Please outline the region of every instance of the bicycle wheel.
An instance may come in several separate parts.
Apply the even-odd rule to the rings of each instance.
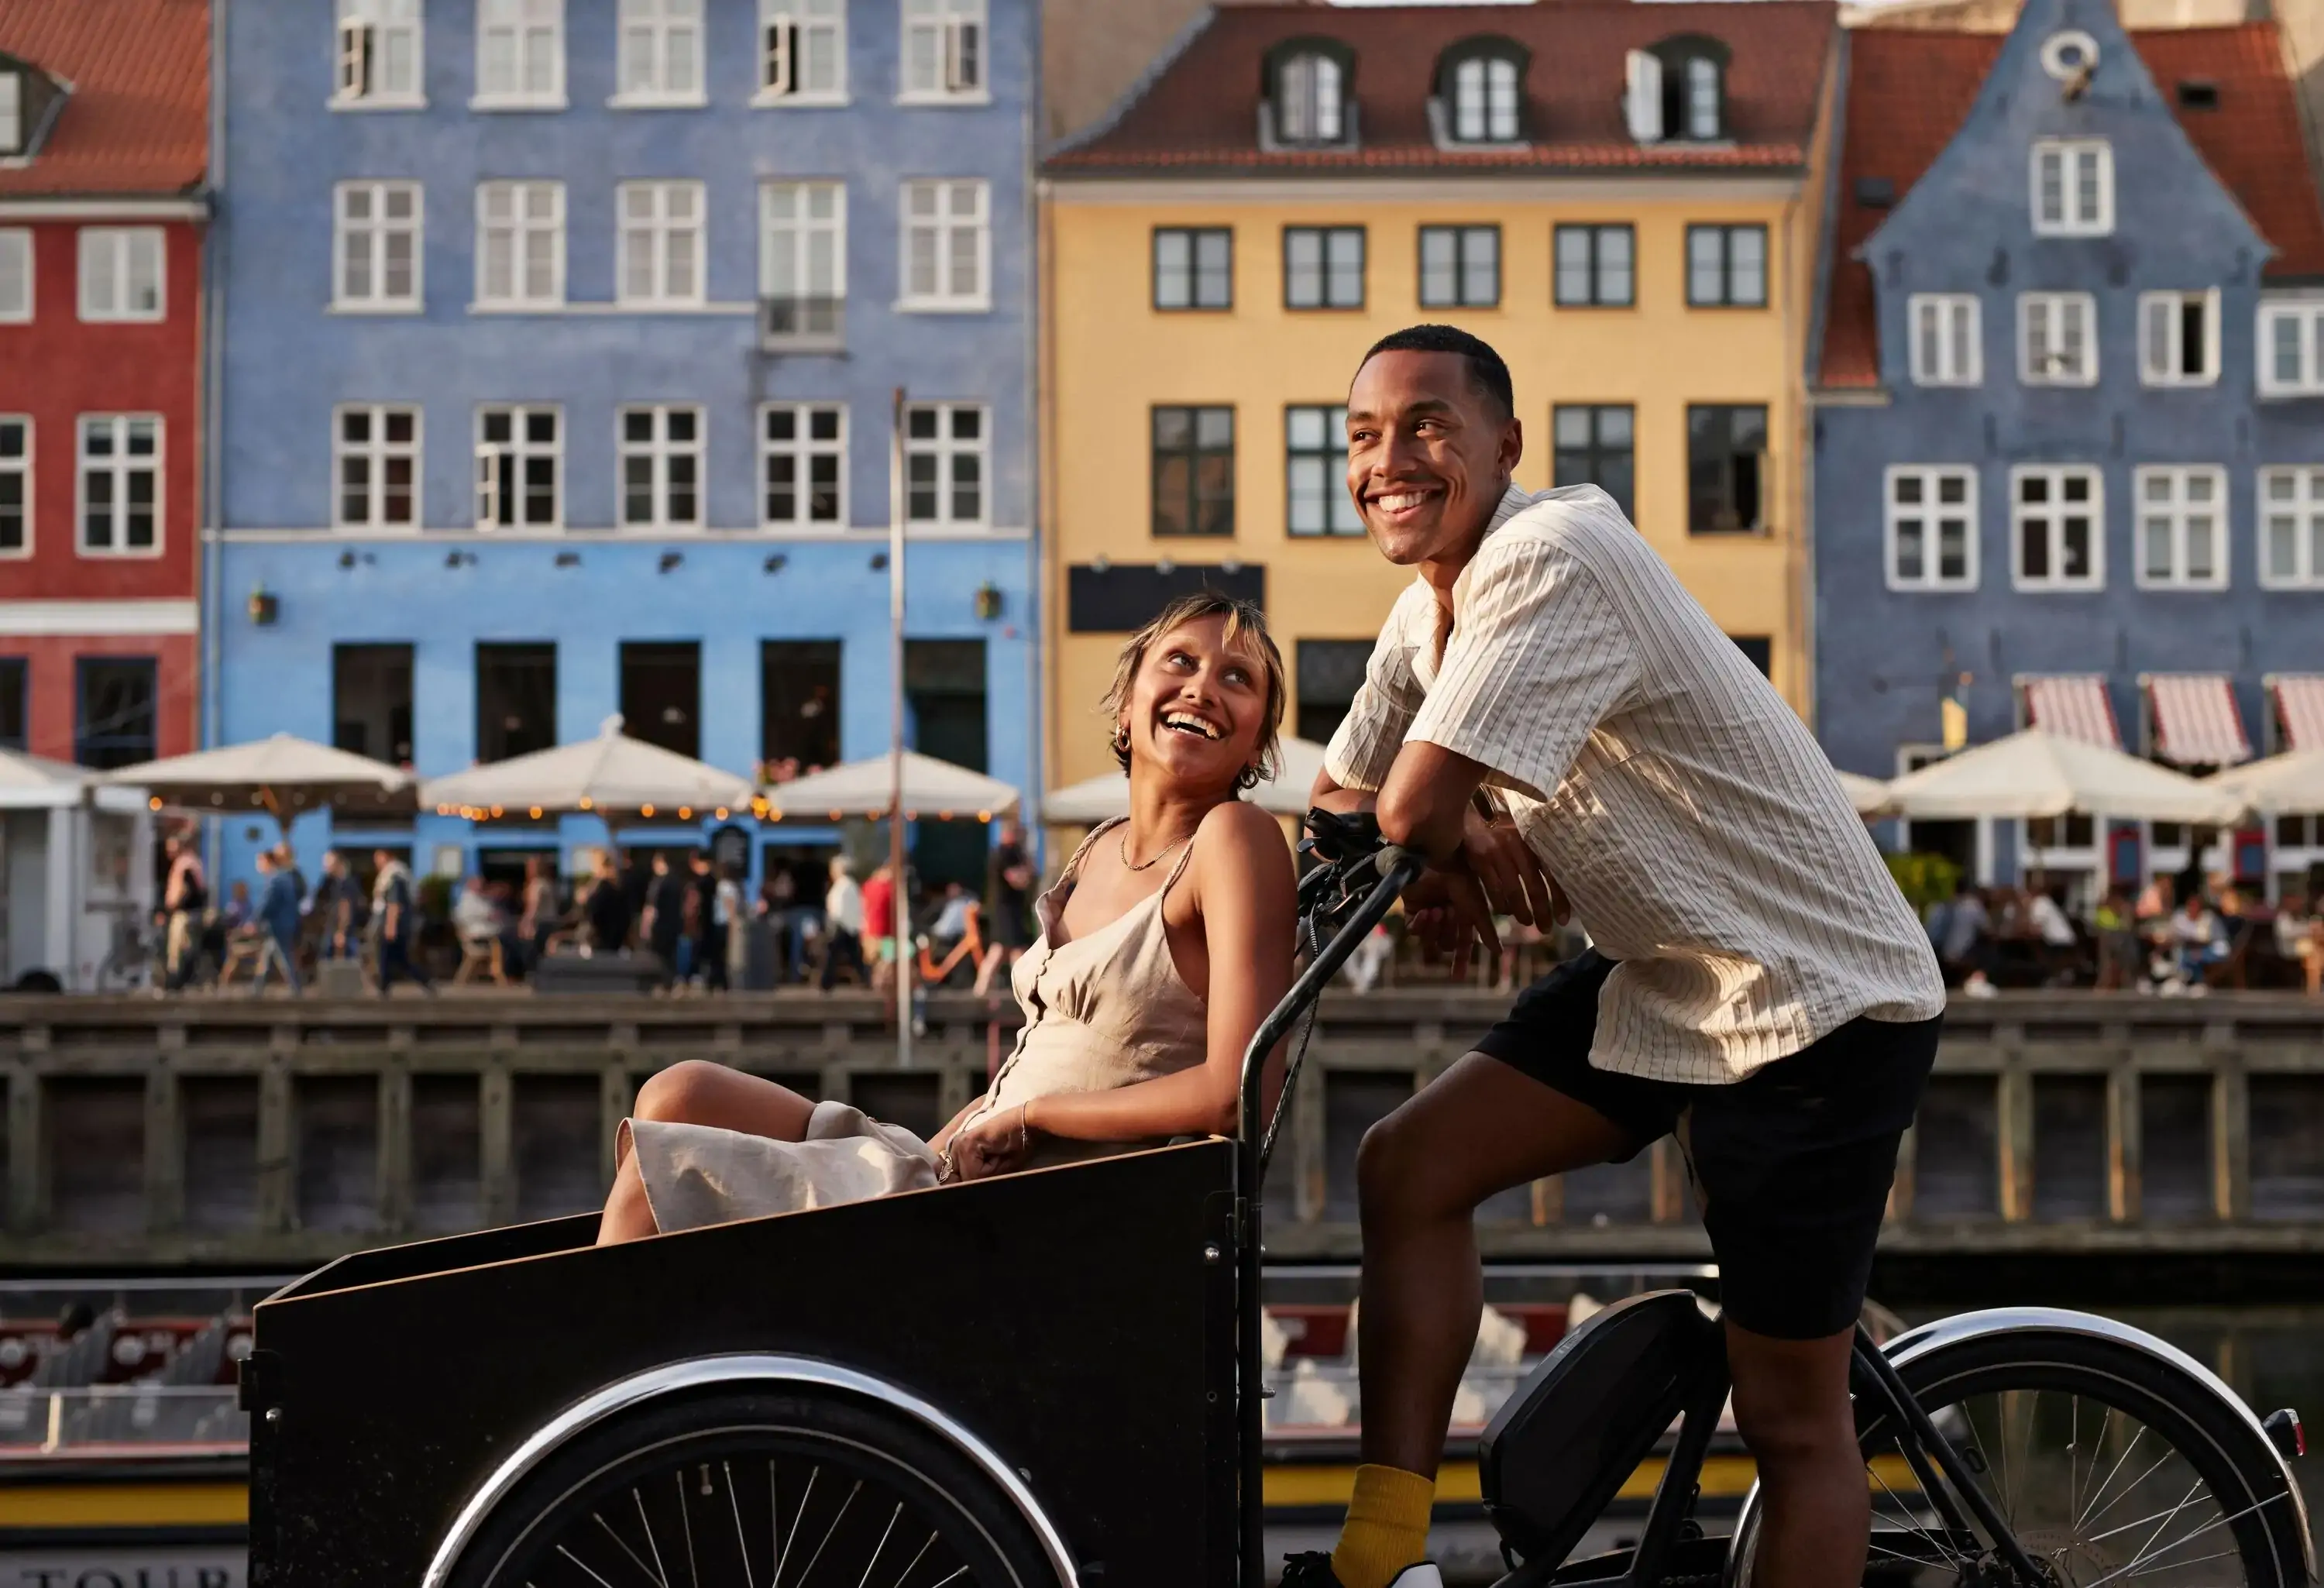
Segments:
[[[2300,1510],[2275,1461],[2252,1431],[2172,1362],[2129,1343],[2059,1331],[2013,1330],[1974,1337],[1931,1353],[1900,1370],[1904,1380],[2054,1588],[2291,1588],[2306,1581]],[[2015,1582],[1985,1537],[1947,1529],[1918,1486],[1898,1445],[1893,1418],[1859,1399],[1859,1440],[1866,1455],[1874,1515],[1865,1583],[1895,1588]],[[1736,1588],[1759,1588],[1754,1570],[1762,1512],[1751,1506],[1729,1550],[1729,1581]]]
[[[861,1583],[869,1588],[1056,1588],[1060,1579],[1020,1512],[979,1469],[916,1421],[866,1402],[812,1394],[748,1391],[656,1405],[588,1430],[525,1478],[493,1511],[448,1577],[455,1588],[682,1588],[717,1583]]]

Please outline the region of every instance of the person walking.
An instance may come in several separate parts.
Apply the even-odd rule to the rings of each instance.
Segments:
[[[271,969],[279,964],[292,997],[301,996],[303,986],[298,965],[299,940],[302,918],[300,892],[288,847],[262,853],[256,860],[263,885],[254,914],[260,932],[259,951],[250,990],[254,999],[263,994]]]
[[[178,835],[167,839],[164,850],[169,861],[161,914],[164,930],[164,989],[169,992],[183,991],[194,974],[199,955],[203,918],[208,905],[206,877],[191,836]]]
[[[1718,1263],[1736,1426],[1756,1460],[1765,1505],[1757,1571],[1783,1588],[1856,1588],[1867,1563],[1870,1508],[1849,1389],[1850,1350],[1896,1158],[1935,1054],[1945,992],[1926,937],[1810,731],[1599,487],[1582,485],[1530,495],[1511,485],[1524,443],[1507,365],[1485,342],[1451,327],[1423,326],[1384,337],[1360,361],[1347,402],[1348,491],[1371,540],[1390,563],[1417,573],[1392,610],[1312,795],[1325,808],[1376,811],[1384,838],[1422,854],[1431,867],[1406,896],[1418,929],[1464,968],[1474,950],[1499,955],[1493,916],[1547,928],[1563,891],[1594,946],[1527,988],[1475,1048],[1365,1135],[1357,1158],[1362,1244],[1361,1463],[1336,1548],[1291,1558],[1283,1588],[1442,1588],[1425,1551],[1437,1464],[1482,1309],[1474,1210],[1498,1192],[1600,1162],[1628,1159],[1666,1133],[1678,1138]]]
[[[862,935],[865,925],[863,891],[853,878],[851,865],[844,856],[835,856],[829,864],[830,883],[825,898],[825,956],[819,980],[820,990],[828,992],[834,986],[842,968],[851,968],[860,981],[865,975]]]
[[[973,991],[980,995],[988,992],[996,976],[1007,973],[1022,956],[1028,943],[1027,917],[1036,874],[1025,845],[1023,826],[1012,817],[1003,823],[999,840],[989,856],[985,909],[981,925],[987,944],[978,967]]]
[[[684,974],[679,951],[685,939],[684,924],[687,879],[673,872],[668,853],[657,852],[651,855],[649,886],[640,935],[660,964],[659,984],[666,992]]]
[[[411,956],[418,932],[416,888],[409,867],[391,851],[382,848],[374,852],[375,876],[371,909],[378,937],[378,992],[383,998],[390,996],[394,979],[400,975],[415,983],[431,997],[437,991],[431,980]]]
[[[709,984],[714,990],[727,991],[746,981],[748,932],[744,911],[744,896],[740,868],[731,862],[717,866],[711,896],[711,953],[708,972]]]

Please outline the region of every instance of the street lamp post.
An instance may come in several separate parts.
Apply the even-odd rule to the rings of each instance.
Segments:
[[[903,796],[906,697],[905,663],[905,562],[907,511],[905,448],[906,391],[901,385],[894,390],[891,429],[890,546],[889,558],[891,659],[890,825],[891,929],[895,956],[894,988],[896,1002],[897,1061],[900,1068],[911,1063],[912,1023],[911,980],[914,965],[907,877]]]

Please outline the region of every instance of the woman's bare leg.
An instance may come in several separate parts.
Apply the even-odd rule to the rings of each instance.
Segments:
[[[789,1142],[803,1140],[815,1105],[813,1101],[773,1082],[707,1061],[687,1059],[655,1074],[641,1087],[632,1117],[660,1122],[707,1125]],[[616,1178],[603,1215],[597,1244],[611,1244],[659,1233],[632,1148],[631,1133],[625,1122],[616,1140]]]

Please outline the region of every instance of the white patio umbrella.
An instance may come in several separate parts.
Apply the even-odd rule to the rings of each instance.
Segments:
[[[1835,769],[1837,777],[1858,815],[1868,819],[1891,814],[1891,800],[1888,783],[1881,780]]]
[[[890,754],[837,765],[768,789],[763,795],[770,819],[837,820],[852,817],[885,817],[895,799],[895,764]],[[907,819],[973,817],[982,821],[1017,808],[1019,790],[1000,780],[915,752],[902,752],[902,803]]]
[[[1279,741],[1280,764],[1277,777],[1262,781],[1247,795],[1253,803],[1277,816],[1302,817],[1309,808],[1311,790],[1323,767],[1327,746],[1294,736],[1285,736]],[[1068,826],[1091,826],[1128,813],[1129,788],[1126,774],[1113,771],[1047,793],[1043,801],[1042,815],[1046,821]]]
[[[2204,781],[2263,815],[2324,810],[2324,749],[2284,753],[2220,771]]]
[[[2113,749],[2032,728],[1969,750],[1898,778],[1886,785],[1890,812],[1912,819],[2040,818],[2078,812],[2103,817],[2226,826],[2240,818],[2245,802],[2209,784]]]
[[[755,791],[749,779],[622,734],[619,716],[608,718],[595,737],[429,780],[420,789],[420,804],[441,814],[484,817],[521,811],[534,817],[560,813],[596,813],[610,823],[632,819],[691,821],[698,812],[719,816],[751,808]]]
[[[369,805],[404,806],[414,781],[410,774],[395,766],[283,733],[269,738],[126,766],[99,774],[101,784],[143,788],[155,802],[196,811],[223,814],[252,808],[265,809],[284,825],[305,812],[358,799]]]

